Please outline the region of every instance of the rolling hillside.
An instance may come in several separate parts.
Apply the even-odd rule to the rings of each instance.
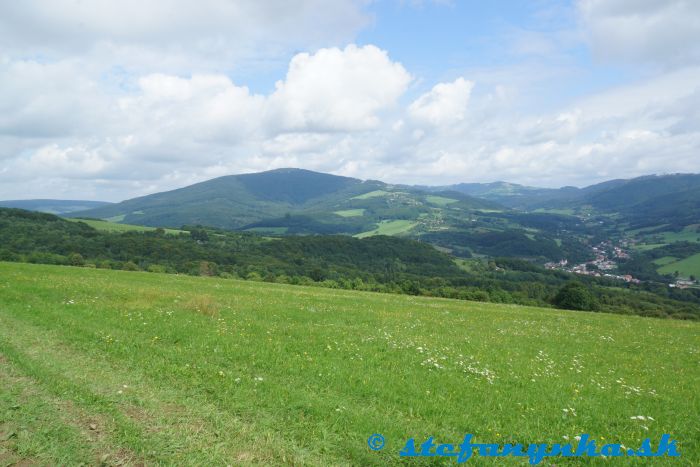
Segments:
[[[8,261],[80,266],[91,268],[174,273],[204,276],[238,277],[269,282],[316,285],[324,287],[446,297],[531,305],[551,306],[556,295],[574,276],[568,273],[549,270],[527,261],[503,258],[518,251],[525,252],[534,245],[542,250],[555,248],[557,243],[539,239],[531,240],[514,231],[470,236],[463,241],[479,245],[499,258],[488,261],[478,259],[459,261],[425,242],[385,235],[356,238],[346,235],[324,236],[316,235],[272,237],[232,231],[195,228],[187,232],[167,230],[98,221],[66,220],[53,215],[0,207],[0,261]],[[576,309],[687,319],[700,319],[700,290],[685,290],[649,285],[624,284],[610,279],[584,277],[589,293],[598,304],[578,304]],[[699,251],[676,247],[667,247],[663,252],[651,251],[648,260],[652,261],[665,256],[679,259]],[[389,230],[410,228],[404,224],[388,223],[381,228]],[[433,239],[441,243],[447,239]]]
[[[667,432],[678,442],[679,459],[657,458],[653,465],[697,465],[700,461],[700,431],[697,421],[700,372],[697,364],[699,323],[512,306],[208,278],[0,262],[0,461],[16,465],[407,465],[397,454],[410,437],[420,443],[432,435],[437,443],[459,443],[468,432],[480,443],[566,443],[585,433],[602,444],[610,442],[636,448],[648,436],[654,444]],[[381,452],[368,449],[367,440],[373,433],[383,434],[387,444]],[[641,465],[633,459],[620,458],[610,465]],[[475,456],[474,465],[493,465]],[[559,463],[560,458],[550,458],[540,465]],[[527,459],[513,460],[507,464],[522,465]]]
[[[352,196],[375,188],[362,189],[360,180],[294,169],[281,169],[264,173],[227,176],[218,178],[175,190],[132,199],[106,207],[75,213],[74,216],[94,217],[128,223],[159,227],[179,227],[186,224],[194,225],[198,224],[231,229],[240,227],[270,217],[281,216],[291,211],[303,209],[307,203],[311,204],[317,199],[342,194]]]
[[[429,190],[453,190],[472,196],[494,201],[506,206],[523,210],[548,209],[568,209],[575,210],[587,206],[605,212],[621,213],[635,217],[639,217],[640,212],[649,208],[657,209],[653,216],[669,214],[662,208],[682,204],[685,209],[690,208],[698,209],[700,205],[700,174],[673,174],[671,175],[654,175],[639,177],[627,180],[619,179],[604,182],[582,188],[564,187],[555,189],[531,187],[504,182],[484,183],[467,183],[438,187],[420,187]]]
[[[179,227],[183,225],[203,225],[221,228],[294,233],[344,233],[355,234],[376,229],[381,221],[402,219],[414,220],[445,208],[469,210],[482,209],[503,209],[494,203],[454,192],[436,196],[419,190],[391,185],[377,181],[367,181],[297,169],[279,169],[266,172],[222,177],[175,190],[132,199],[113,205],[70,214],[74,217],[92,217],[133,224],[160,227]]]
[[[85,211],[73,212],[68,216],[99,218],[114,222],[155,227],[179,228],[198,225],[270,235],[342,234],[363,237],[378,235],[403,236],[430,242],[459,257],[504,255],[532,259],[540,262],[566,260],[580,263],[591,258],[589,241],[617,235],[622,231],[661,226],[670,232],[680,231],[700,219],[700,175],[670,175],[641,177],[629,180],[613,180],[583,188],[542,189],[501,182],[486,184],[463,184],[439,187],[413,187],[332,175],[297,169],[279,169],[260,173],[226,176],[167,192],[159,193]]]

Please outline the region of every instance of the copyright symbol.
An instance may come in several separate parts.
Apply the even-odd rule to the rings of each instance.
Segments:
[[[384,447],[385,441],[384,437],[380,434],[375,433],[368,437],[367,443],[370,449],[376,451],[380,450]]]

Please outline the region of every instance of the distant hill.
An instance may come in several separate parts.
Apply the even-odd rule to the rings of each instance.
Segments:
[[[588,204],[603,212],[617,213],[637,227],[667,224],[678,226],[686,225],[700,222],[700,174],[675,174],[658,176],[654,175],[621,181],[614,185],[601,189],[582,197],[578,204]]]
[[[0,201],[0,207],[15,208],[54,214],[63,214],[106,206],[113,203],[99,201],[77,200],[36,199],[28,200],[10,200]]]
[[[285,235],[345,234],[362,238],[375,235],[388,235],[418,239],[438,246],[445,251],[461,257],[506,255],[539,261],[567,259],[578,262],[584,261],[591,255],[586,243],[590,237],[604,237],[603,228],[611,228],[613,222],[621,229],[666,225],[677,231],[700,220],[700,175],[669,175],[641,177],[629,180],[612,180],[587,187],[537,188],[503,182],[484,184],[467,183],[437,187],[394,185],[374,180],[363,180],[299,169],[287,168],[258,173],[225,176],[167,192],[158,193],[84,211],[73,211],[65,216],[99,218],[113,222],[154,227],[178,228],[197,225],[276,236]]]
[[[198,224],[233,229],[267,218],[280,216],[297,209],[310,200],[344,191],[354,195],[362,190],[352,191],[362,182],[354,179],[294,169],[281,169],[262,173],[225,176],[171,191],[158,193],[128,200],[116,204],[79,213],[80,216],[95,217],[120,222],[152,226],[179,227],[186,224]]]
[[[368,181],[298,169],[287,168],[258,173],[226,176],[174,190],[132,199],[115,204],[72,214],[73,216],[101,218],[117,222],[151,226],[174,227],[197,224],[229,229],[255,229],[286,233],[358,233],[375,228],[379,221],[395,219],[416,219],[422,214],[427,214],[434,208],[440,209],[446,203],[467,209],[501,209],[494,203],[453,192],[448,198],[428,194],[424,191],[391,185],[377,181]]]
[[[521,209],[526,208],[531,204],[539,204],[546,200],[559,197],[569,193],[574,192],[579,189],[572,187],[568,187],[559,189],[541,188],[527,186],[500,181],[489,183],[461,183],[453,185],[441,186],[417,186],[417,188],[429,191],[456,191],[467,195],[489,200],[493,201],[508,207]]]
[[[585,187],[540,188],[503,182],[485,183],[463,183],[454,185],[435,187],[418,187],[429,191],[452,190],[472,196],[497,202],[505,206],[522,210],[551,209],[575,209],[588,206],[603,212],[615,212],[636,218],[649,217],[643,212],[651,209],[654,216],[660,216],[668,220],[678,215],[688,217],[682,213],[696,213],[700,207],[700,197],[694,195],[700,188],[700,174],[673,174],[671,175],[653,175],[627,179],[616,179]],[[682,205],[683,210],[676,209]]]
[[[462,183],[453,185],[434,187],[419,187],[430,191],[443,190],[454,190],[472,196],[493,201],[511,208],[523,210],[532,210],[544,208],[556,208],[576,206],[587,196],[622,184],[626,180],[612,180],[582,188],[568,186],[557,188],[543,188],[527,186],[500,181],[489,183]]]

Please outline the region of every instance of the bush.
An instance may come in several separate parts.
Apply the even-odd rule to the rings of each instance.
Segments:
[[[255,281],[261,281],[262,279],[261,275],[258,272],[252,271],[246,275],[246,279],[248,280]]]
[[[73,266],[81,266],[85,264],[85,261],[83,257],[80,253],[71,253],[68,257],[68,263]]]
[[[556,295],[553,300],[553,304],[559,308],[572,310],[591,311],[597,310],[599,306],[596,299],[586,286],[579,282],[570,282],[563,286]]]

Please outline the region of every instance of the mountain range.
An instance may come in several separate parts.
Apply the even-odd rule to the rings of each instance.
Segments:
[[[467,210],[482,209],[503,209],[496,203],[457,192],[441,191],[430,193],[413,187],[394,185],[372,180],[362,180],[299,169],[278,169],[259,173],[225,176],[178,189],[137,198],[72,214],[72,216],[86,216],[139,225],[177,227],[197,224],[227,229],[286,229],[296,233],[360,233],[379,222],[387,220],[415,220],[451,203],[453,207]]]
[[[131,199],[117,203],[45,200],[0,202],[0,205],[53,212],[69,217],[98,218],[120,223],[159,227],[205,226],[223,229],[256,232],[268,235],[303,234],[344,234],[362,237],[380,234],[411,237],[429,242],[458,256],[487,255],[508,255],[548,259],[579,258],[582,254],[581,242],[600,234],[600,228],[619,229],[663,228],[677,230],[700,222],[700,174],[651,175],[627,180],[617,179],[586,187],[538,188],[504,182],[484,183],[466,183],[436,187],[397,185],[315,172],[301,169],[285,168],[258,173],[224,176],[174,190]]]

